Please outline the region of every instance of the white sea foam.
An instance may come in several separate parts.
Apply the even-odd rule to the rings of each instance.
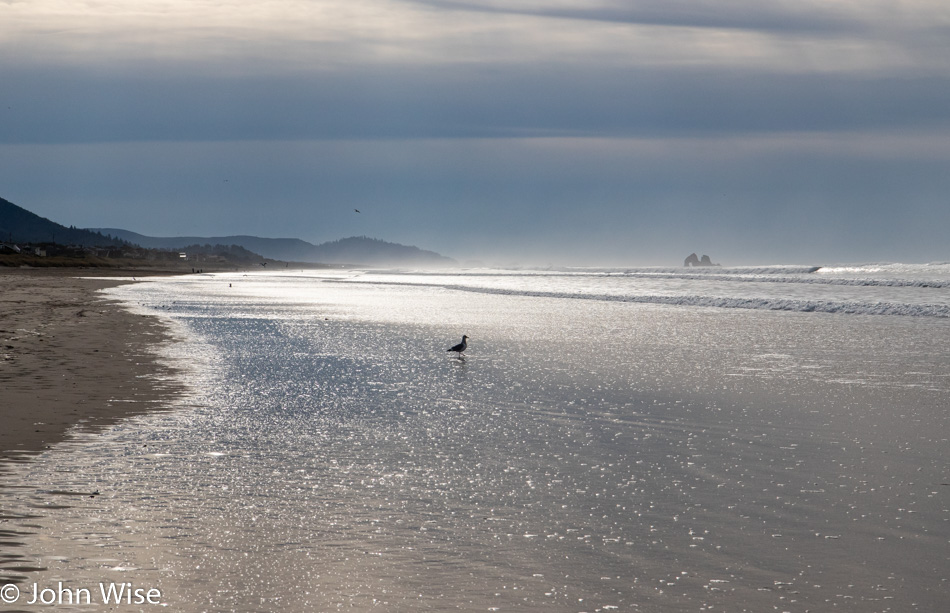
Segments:
[[[730,308],[865,315],[889,315],[935,317],[950,317],[950,307],[945,305],[836,302],[830,301],[808,301],[785,299],[734,298],[689,295],[683,296],[641,295],[620,296],[603,294],[562,294],[551,292],[523,292],[461,286],[449,287],[457,290],[509,295],[516,295],[553,298],[567,298],[638,303],[663,304],[680,306]]]
[[[536,270],[468,269],[451,272],[453,276],[467,279],[480,278],[573,278],[622,277],[631,278],[765,283],[816,284],[851,286],[950,288],[950,264],[944,263],[927,264],[867,264],[836,266],[817,266],[783,265],[737,267],[688,267],[606,268],[571,268]],[[446,271],[411,271],[410,275],[421,277],[446,277]],[[404,276],[406,271],[373,271],[374,274]]]
[[[926,279],[876,278],[864,277],[846,278],[823,276],[782,276],[776,272],[762,273],[704,273],[700,274],[686,273],[640,272],[624,272],[626,276],[633,277],[656,278],[733,282],[779,283],[814,284],[850,286],[905,287],[940,288],[950,287],[950,281],[937,279]],[[821,268],[810,272],[821,273]]]
[[[950,318],[950,264],[921,265],[893,264],[867,264],[829,267],[786,265],[748,267],[591,269],[527,270],[482,269],[451,272],[442,271],[405,273],[372,271],[344,280],[350,283],[408,285],[494,294],[674,305],[685,307],[708,307],[863,315],[879,315]]]

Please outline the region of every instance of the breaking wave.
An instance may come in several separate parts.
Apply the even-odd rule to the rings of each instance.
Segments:
[[[731,309],[744,309],[815,313],[847,314],[852,315],[883,315],[946,318],[950,317],[950,306],[938,304],[916,304],[885,302],[869,302],[822,300],[801,300],[785,298],[738,297],[725,297],[694,295],[649,295],[627,294],[603,294],[587,292],[567,292],[526,290],[440,283],[394,283],[379,281],[349,279],[345,281],[329,281],[334,282],[355,282],[368,285],[397,285],[423,287],[435,287],[452,290],[476,293],[547,298],[596,300],[600,301],[667,305],[689,307],[709,307]]]
[[[468,269],[451,273],[466,277],[499,277],[503,278],[522,277],[611,277],[657,279],[716,281],[743,283],[806,284],[842,286],[897,287],[931,288],[940,289],[950,288],[950,264],[936,263],[923,265],[883,264],[871,264],[848,266],[807,266],[785,265],[723,268],[719,267],[697,268],[670,267],[632,268],[569,268],[533,270]],[[444,276],[446,271],[412,271],[415,276]],[[384,270],[377,274],[387,274]]]
[[[796,265],[692,268],[674,267],[626,268],[566,268],[537,270],[473,269],[446,271],[415,271],[409,274],[376,271],[364,277],[348,279],[360,283],[428,286],[477,293],[701,307],[863,315],[881,315],[950,318],[950,301],[945,290],[950,288],[950,263],[927,264],[864,264],[841,266],[800,266]]]
[[[944,305],[928,304],[872,303],[756,298],[744,298],[693,296],[578,294],[552,292],[522,291],[461,286],[441,286],[449,289],[481,293],[538,297],[579,299],[634,303],[657,304],[691,307],[707,307],[762,310],[867,315],[887,315],[950,318],[950,307]]]
[[[644,273],[637,272],[633,273],[624,273],[625,277],[656,278],[695,280],[712,280],[732,282],[785,283],[848,286],[893,287],[950,288],[950,281],[935,279],[865,278],[851,278],[816,276],[786,276],[773,273],[766,274],[758,273],[730,274],[684,274]],[[820,272],[819,268],[811,272]]]

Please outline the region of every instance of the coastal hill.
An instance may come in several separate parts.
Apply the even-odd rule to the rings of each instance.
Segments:
[[[0,251],[12,253],[24,244],[74,246],[79,253],[97,247],[110,247],[132,252],[136,246],[148,250],[212,254],[226,259],[244,261],[259,253],[258,258],[287,262],[373,266],[439,267],[457,265],[456,261],[434,252],[366,237],[351,237],[317,245],[295,238],[264,238],[252,236],[195,237],[151,237],[120,229],[101,228],[85,229],[64,226],[29,211],[0,197]],[[153,253],[149,257],[155,260],[159,254]]]
[[[113,228],[98,228],[92,230],[115,236],[146,248],[171,249],[180,249],[193,245],[237,245],[271,259],[297,262],[337,264],[401,266],[455,266],[457,261],[434,252],[366,237],[351,237],[317,245],[295,238],[266,238],[242,235],[211,237],[186,236],[176,237],[152,237],[125,230]]]
[[[66,245],[79,245],[89,247],[122,244],[122,240],[94,231],[65,226],[35,214],[0,197],[0,243],[54,243]]]
[[[194,245],[182,250],[147,249],[133,244],[118,237],[100,232],[65,226],[35,214],[0,197],[0,267],[34,267],[53,268],[60,267],[113,268],[120,267],[185,272],[199,270],[235,270],[269,263],[261,256],[236,245]]]

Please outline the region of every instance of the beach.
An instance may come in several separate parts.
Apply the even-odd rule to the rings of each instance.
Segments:
[[[948,464],[950,363],[943,348],[950,339],[950,274],[945,267],[816,271],[787,268],[696,273],[672,270],[410,273],[341,271],[191,275],[111,286],[104,302],[74,300],[64,313],[126,305],[104,330],[160,322],[179,340],[163,346],[161,360],[175,365],[183,392],[176,401],[134,374],[136,361],[148,373],[148,353],[113,353],[126,371],[100,403],[141,399],[126,419],[106,418],[93,434],[81,431],[11,467],[0,489],[5,539],[22,543],[0,571],[28,599],[59,584],[92,591],[122,581],[160,594],[160,603],[181,611],[449,610],[630,611],[933,611],[946,602],[948,590]],[[86,319],[41,328],[60,342]],[[445,351],[467,334],[465,358]]]
[[[97,290],[129,282],[128,276],[142,272],[63,269],[0,269],[0,403],[4,424],[0,431],[0,461],[18,460],[48,448],[63,440],[73,428],[100,428],[127,416],[161,407],[164,399],[175,393],[168,366],[159,363],[147,347],[167,340],[166,331],[157,319],[133,314],[116,303],[97,294]]]

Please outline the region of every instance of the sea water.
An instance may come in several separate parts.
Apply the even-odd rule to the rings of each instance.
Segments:
[[[21,585],[91,587],[105,581],[161,591],[161,602],[176,611],[510,611],[936,611],[950,600],[950,264],[831,267],[786,266],[734,269],[612,269],[417,271],[291,271],[202,275],[152,280],[107,291],[143,314],[163,316],[181,340],[163,349],[193,391],[169,411],[129,419],[104,433],[82,434],[18,469],[4,501],[7,520],[34,558],[34,567],[3,571]],[[445,350],[469,335],[464,358]]]

